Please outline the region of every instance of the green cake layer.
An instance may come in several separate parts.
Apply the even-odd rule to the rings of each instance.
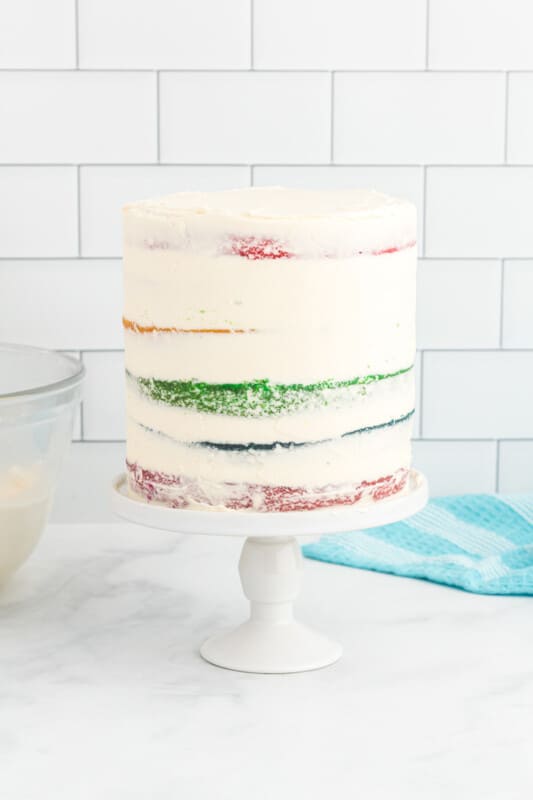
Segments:
[[[275,384],[266,379],[232,384],[219,384],[191,381],[169,381],[152,378],[129,376],[135,382],[142,393],[153,400],[172,406],[195,410],[199,412],[222,415],[248,417],[274,416],[293,412],[307,407],[318,406],[326,406],[335,400],[353,393],[364,393],[366,385],[397,377],[409,372],[413,367],[411,366],[388,374],[373,374],[342,381],[326,380],[311,384]]]

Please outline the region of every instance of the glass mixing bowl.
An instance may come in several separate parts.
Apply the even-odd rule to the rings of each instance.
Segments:
[[[0,344],[0,583],[10,576],[27,558],[34,548],[46,523],[61,465],[70,441],[85,368],[81,362],[63,354],[31,347],[6,344]]]

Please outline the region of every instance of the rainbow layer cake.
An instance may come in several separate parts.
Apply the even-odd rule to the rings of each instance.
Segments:
[[[378,501],[404,489],[410,464],[410,442],[414,402],[416,214],[413,204],[370,191],[303,191],[275,188],[260,188],[208,193],[182,193],[128,205],[124,210],[125,342],[127,397],[127,460],[129,492],[137,498],[177,508],[201,508],[282,512]]]

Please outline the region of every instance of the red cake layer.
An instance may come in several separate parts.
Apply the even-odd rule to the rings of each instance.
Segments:
[[[272,260],[297,258],[297,254],[288,249],[286,244],[269,237],[240,236],[230,236],[227,241],[222,244],[220,252],[225,255],[235,255],[250,260]],[[413,240],[403,244],[375,250],[356,250],[352,253],[352,257],[361,256],[377,256],[395,253],[415,246],[417,241]],[[170,242],[151,239],[144,239],[143,244],[148,250],[157,250],[182,249],[177,245],[171,246]],[[338,254],[331,252],[322,252],[316,255],[325,258],[338,258]]]
[[[227,498],[224,503],[224,507],[233,510],[253,510],[265,512],[279,512],[312,510],[339,505],[353,505],[362,500],[373,501],[381,500],[402,490],[405,486],[408,475],[408,469],[400,469],[391,475],[382,477],[373,481],[364,481],[347,489],[346,486],[304,487],[269,486],[249,484],[221,483],[222,494]],[[157,502],[173,508],[187,508],[190,504],[212,506],[213,501],[200,482],[195,479],[145,469],[137,464],[127,462],[130,488],[149,502]]]
[[[252,260],[292,258],[294,254],[287,250],[283,244],[271,238],[259,238],[251,236],[245,237],[231,237],[229,245],[223,249],[225,254],[236,255]]]
[[[252,260],[273,260],[294,258],[296,254],[288,250],[285,244],[270,238],[249,237],[230,237],[229,243],[223,248],[222,252],[227,255],[235,255]],[[413,240],[401,245],[388,247],[383,249],[365,251],[359,250],[353,254],[357,256],[368,255],[377,256],[395,253],[415,246],[417,242]],[[335,254],[321,253],[322,257],[329,258],[334,258]]]

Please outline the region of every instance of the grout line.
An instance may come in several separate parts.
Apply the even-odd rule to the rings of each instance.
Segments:
[[[471,442],[469,443],[482,442],[486,443],[498,441],[503,442],[529,442],[533,443],[533,439],[530,437],[517,437],[513,438],[507,437],[500,439],[485,437],[476,438],[464,437],[458,437],[457,436],[446,438],[432,437],[421,439],[413,436],[413,441],[436,442],[434,443],[447,442]]]
[[[250,70],[254,70],[254,0],[250,0]]]
[[[249,177],[249,182],[251,187],[255,186],[254,185],[255,175],[254,169],[255,171],[255,165],[251,164],[249,168],[250,172]]]
[[[100,354],[119,353],[123,353],[125,348],[87,348],[83,347],[85,348],[80,348],[80,353],[89,354]]]
[[[92,439],[84,439],[82,444],[124,444],[126,439],[96,439],[90,438]]]
[[[82,399],[80,402],[80,441],[84,441],[84,402]],[[84,360],[83,356],[85,351],[80,350],[79,358],[82,364],[84,364]]]
[[[504,342],[503,344],[504,334],[504,304],[505,282],[505,262],[502,258],[501,264],[500,287],[500,320],[499,343],[500,348],[504,349]]]
[[[426,6],[425,45],[425,70],[429,72],[429,43],[430,21],[430,0],[426,0]]]
[[[76,169],[77,181],[77,238],[78,254],[78,258],[80,258],[82,253],[81,228],[81,169],[79,164]]]
[[[420,351],[420,363],[419,378],[420,390],[419,395],[420,399],[419,404],[419,437],[423,439],[423,407],[424,409],[423,400],[423,390],[424,382],[423,384],[424,368],[424,351]]]
[[[507,165],[508,159],[508,139],[509,117],[509,72],[505,72],[505,96],[504,100],[505,104],[504,115],[504,161]]]
[[[75,62],[76,70],[80,69],[79,68],[79,0],[74,0],[74,19],[75,51]]]
[[[417,442],[426,442],[435,444],[439,444],[443,442],[482,442],[486,443],[496,441],[493,439],[488,439],[485,437],[479,439],[461,438],[454,436],[450,439],[446,438],[440,438],[437,436],[432,436],[428,439],[422,439],[418,436],[412,436],[410,441]]]
[[[458,261],[477,262],[481,261],[484,262],[489,261],[496,262],[501,260],[501,256],[459,256],[455,255],[453,256],[427,256],[420,259],[427,261]],[[513,258],[507,258],[506,256],[505,260],[517,261],[528,260],[527,257]],[[533,259],[533,256],[529,257]]]
[[[80,347],[80,353],[124,353],[124,348],[122,347]]]
[[[506,348],[503,350],[499,348],[490,347],[488,348],[420,348],[420,352],[429,353],[507,353],[521,353],[528,352],[533,353],[533,348]]]
[[[332,71],[330,81],[330,161],[332,165],[334,162],[334,135],[335,113],[335,71]]]
[[[422,203],[423,201],[422,218],[422,258],[426,257],[427,228],[427,173],[428,167],[424,165],[423,170],[423,196]]]
[[[157,162],[160,163],[161,151],[161,137],[160,133],[161,129],[160,110],[160,72],[156,70],[156,138],[156,154]]]
[[[497,440],[496,445],[496,465],[495,470],[496,468],[495,481],[495,491],[499,493],[500,485],[500,440]]]
[[[486,437],[475,438],[467,437],[458,437],[454,436],[449,438],[430,437],[428,438],[412,437],[412,441],[431,443],[490,443],[498,441],[494,437],[490,438]],[[521,438],[516,440],[506,439],[503,441],[533,441],[531,440]]]
[[[426,168],[439,169],[469,170],[476,169],[505,169],[509,171],[517,169],[533,169],[533,160],[528,163],[481,163],[473,164],[429,163],[424,165],[412,162],[396,163],[337,162],[333,164],[329,162],[312,162],[302,163],[286,162],[280,163],[270,162],[264,163],[256,162],[255,166],[260,167],[320,169],[344,169],[348,168],[357,169],[365,168],[396,169],[422,169]],[[159,162],[155,161],[129,162],[56,162],[48,161],[34,162],[30,161],[20,162],[0,162],[0,167],[30,167],[34,168],[67,167],[79,166],[88,167],[106,167],[111,169],[133,167],[153,167],[166,166],[198,168],[223,167],[231,168],[248,166],[248,162],[180,162],[163,160]]]
[[[281,73],[298,74],[324,74],[330,71],[321,67],[311,68],[283,68],[265,68],[258,70],[251,68],[164,68],[162,72],[169,73],[186,74],[201,73],[217,75],[228,73],[234,74],[254,72],[277,74]],[[420,74],[426,72],[432,74],[458,74],[497,75],[502,73],[503,69],[482,69],[478,68],[468,69],[404,69],[376,68],[368,69],[361,68],[336,70],[343,74],[361,74],[365,75],[380,74],[396,75],[401,74]],[[66,68],[41,68],[1,67],[0,72],[24,73],[64,73],[80,71],[94,73],[148,73],[153,72],[154,68],[140,67],[102,67]],[[533,74],[533,70],[508,70],[509,74]]]

